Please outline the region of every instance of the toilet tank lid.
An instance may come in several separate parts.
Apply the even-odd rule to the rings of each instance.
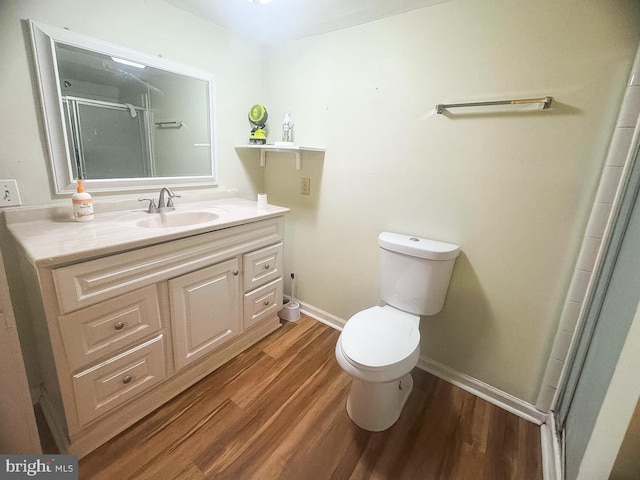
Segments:
[[[401,234],[388,232],[381,232],[378,238],[379,246],[387,250],[422,258],[434,260],[447,260],[455,258],[459,255],[460,248],[458,245]]]

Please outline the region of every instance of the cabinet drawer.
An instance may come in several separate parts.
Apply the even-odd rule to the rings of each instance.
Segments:
[[[261,286],[282,276],[282,271],[283,243],[278,244],[243,255],[244,275],[244,291],[247,292]]]
[[[261,320],[277,313],[282,308],[283,288],[283,280],[280,278],[268,284],[244,295],[244,327],[247,328]]]
[[[135,396],[147,390],[165,378],[164,339],[162,334],[134,348],[125,352],[90,369],[73,376],[73,383],[78,415],[81,424],[86,424]]]
[[[62,333],[62,338],[70,368],[76,370],[126,348],[145,337],[150,336],[161,328],[161,323],[156,285],[152,285],[121,296],[70,314],[59,317],[59,323]]]

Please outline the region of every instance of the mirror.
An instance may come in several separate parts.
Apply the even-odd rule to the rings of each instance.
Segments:
[[[177,186],[217,185],[215,156],[213,76],[209,73],[61,29],[31,21],[30,25],[48,144],[56,193],[75,192],[75,178],[83,178],[89,191],[140,190],[168,185]]]

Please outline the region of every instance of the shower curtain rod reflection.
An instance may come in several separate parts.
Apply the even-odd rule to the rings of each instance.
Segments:
[[[478,102],[474,102],[451,104],[440,104],[436,105],[436,114],[442,114],[444,109],[464,107],[492,106],[503,105],[514,105],[533,104],[538,103],[542,104],[542,109],[549,109],[553,101],[553,97],[549,96],[544,97],[524,99],[494,101]]]

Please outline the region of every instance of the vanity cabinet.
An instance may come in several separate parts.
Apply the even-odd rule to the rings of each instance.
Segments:
[[[31,266],[29,276],[34,283],[32,317],[35,329],[42,327],[38,348],[43,379],[40,402],[59,446],[64,452],[85,455],[279,327],[277,312],[282,306],[283,217],[274,217],[142,247],[117,251],[103,256]],[[39,318],[47,325],[38,325]]]

